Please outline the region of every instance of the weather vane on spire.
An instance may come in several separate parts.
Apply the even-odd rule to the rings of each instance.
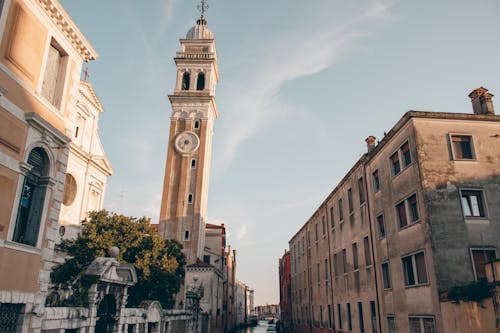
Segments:
[[[201,13],[201,17],[203,20],[205,12],[209,7],[207,0],[201,0],[201,2],[197,7],[197,8]]]

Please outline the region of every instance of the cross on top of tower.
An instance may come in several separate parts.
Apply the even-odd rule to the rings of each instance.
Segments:
[[[204,16],[205,12],[209,7],[207,0],[201,0],[200,4],[197,7],[201,14],[201,19],[204,19]]]

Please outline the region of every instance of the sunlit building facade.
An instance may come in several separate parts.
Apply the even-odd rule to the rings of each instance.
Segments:
[[[498,204],[500,180],[500,117],[494,114],[491,94],[482,86],[470,93],[474,114],[409,111],[405,114],[379,143],[374,137],[367,137],[367,153],[360,158],[310,218],[289,242],[291,255],[292,312],[294,332],[498,332],[492,298],[484,297],[480,307],[478,302],[461,302],[452,296],[456,290],[465,290],[471,286],[480,286],[482,279],[486,277],[484,263],[496,258],[500,244],[500,208]]]

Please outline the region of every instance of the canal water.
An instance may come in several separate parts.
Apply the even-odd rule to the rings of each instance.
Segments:
[[[237,333],[265,333],[267,328],[267,322],[265,321],[259,321],[258,325],[255,327],[250,327],[242,329],[237,330]]]

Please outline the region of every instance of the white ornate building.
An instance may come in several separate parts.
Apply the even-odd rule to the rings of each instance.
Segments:
[[[71,138],[65,182],[65,186],[59,221],[62,227],[61,234],[66,238],[74,238],[80,230],[81,223],[87,216],[88,212],[102,209],[105,190],[108,176],[112,175],[113,171],[104,151],[98,132],[98,126],[99,116],[104,110],[92,86],[89,82],[82,80],[79,85],[75,103],[69,108],[69,115],[66,121],[67,130],[71,133]]]

